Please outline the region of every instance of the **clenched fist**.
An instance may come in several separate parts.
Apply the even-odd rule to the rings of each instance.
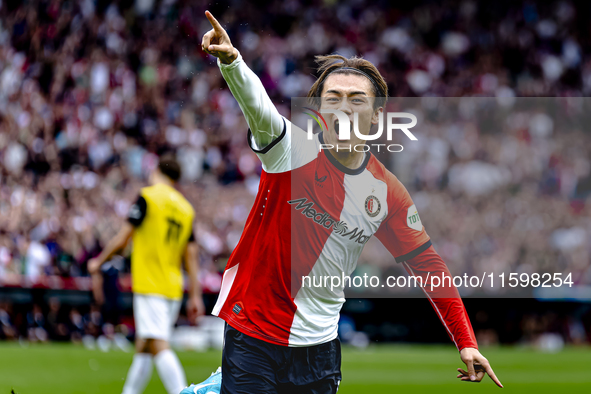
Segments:
[[[227,33],[220,24],[209,11],[205,11],[205,15],[211,24],[213,28],[204,35],[202,41],[202,49],[206,52],[220,59],[221,62],[225,64],[231,64],[238,56],[238,51],[233,46]]]

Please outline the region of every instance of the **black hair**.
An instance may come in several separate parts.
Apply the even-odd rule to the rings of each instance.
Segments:
[[[175,159],[169,158],[162,158],[159,162],[158,167],[159,171],[170,179],[175,182],[179,180],[181,176],[181,168],[179,164]]]
[[[307,96],[313,106],[320,108],[320,98],[324,88],[324,84],[329,75],[333,73],[363,75],[371,82],[374,95],[376,99],[374,102],[374,109],[385,105],[388,94],[388,86],[384,79],[378,70],[372,63],[365,59],[357,57],[346,58],[337,54],[331,55],[315,56],[316,63],[319,65],[318,70],[321,74],[310,89]]]

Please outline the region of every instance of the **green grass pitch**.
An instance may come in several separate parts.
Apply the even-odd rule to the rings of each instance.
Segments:
[[[506,387],[502,390],[496,387],[488,377],[480,384],[460,382],[455,378],[455,369],[462,366],[458,354],[452,346],[380,345],[362,351],[344,347],[343,352],[343,380],[339,394],[356,393],[380,394],[385,393],[537,393],[591,393],[591,348],[568,348],[558,353],[548,354],[529,349],[503,347],[480,349],[492,364],[498,376]],[[112,351],[105,354],[98,350],[87,350],[80,346],[68,344],[38,344],[24,348],[15,343],[0,343],[0,394],[9,393],[13,387],[17,394],[49,393],[69,394],[74,393],[120,393],[133,354]],[[217,350],[203,353],[178,352],[189,380],[196,382],[204,379],[219,366],[220,354]],[[146,393],[166,393],[155,371]]]

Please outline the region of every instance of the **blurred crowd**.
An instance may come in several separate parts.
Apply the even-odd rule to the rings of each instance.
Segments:
[[[250,5],[235,1],[212,3],[182,0],[45,0],[0,2],[0,283],[35,283],[50,275],[74,277],[87,275],[86,263],[116,231],[161,154],[174,152],[183,166],[181,190],[197,209],[195,232],[201,248],[202,278],[215,292],[220,273],[239,238],[256,193],[261,165],[246,143],[247,124],[212,58],[200,50],[201,35],[211,28],[202,13],[208,8],[226,27],[234,44],[261,80],[281,113],[289,117],[291,97],[303,97],[314,80],[314,54],[362,55],[376,65],[386,79],[392,96],[422,98],[425,109],[434,106],[434,97],[491,97],[505,104],[517,97],[579,97],[591,94],[591,43],[588,32],[591,4],[570,1],[534,2],[419,1],[412,5],[364,0],[311,2],[270,0]],[[454,272],[573,272],[576,283],[591,283],[591,207],[591,136],[587,129],[567,130],[543,114],[523,117],[516,112],[510,123],[498,128],[468,119],[463,125],[434,122],[419,134],[419,143],[405,145],[405,155],[379,156],[408,187],[435,246]],[[373,238],[361,258],[385,273],[393,263],[390,256]]]
[[[0,302],[0,339],[33,342],[62,341],[71,341],[75,343],[82,343],[89,348],[98,348],[106,352],[113,347],[127,352],[133,350],[133,344],[126,338],[132,333],[127,322],[115,325],[110,322],[104,320],[100,308],[95,305],[83,309],[64,306],[57,297],[50,297],[46,306],[35,302],[29,312],[25,311],[20,308],[16,308],[9,302]]]
[[[586,129],[591,109],[591,100],[582,97],[570,98],[524,98],[511,101],[511,109],[499,98],[476,97],[455,99],[429,98],[405,100],[411,109],[419,103],[421,108],[415,112],[423,119],[422,127],[416,131],[417,142],[399,141],[405,145],[404,155],[389,155],[395,174],[408,186],[427,231],[453,275],[481,275],[538,274],[553,278],[555,273],[572,278],[574,285],[591,285],[591,206],[588,199],[591,194],[591,136]],[[368,273],[378,274],[380,270],[369,266],[379,266],[382,272],[399,275],[405,271],[399,266],[392,267],[391,259],[377,240],[370,240],[361,258]],[[482,289],[464,289],[464,295],[486,292],[492,295],[509,295],[508,285],[496,279],[492,287],[490,280]]]

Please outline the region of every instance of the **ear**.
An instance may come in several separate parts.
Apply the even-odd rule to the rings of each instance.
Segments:
[[[380,113],[383,113],[383,107],[378,107],[374,112],[372,116],[372,122],[371,120],[372,125],[377,125],[379,122],[379,117]]]

